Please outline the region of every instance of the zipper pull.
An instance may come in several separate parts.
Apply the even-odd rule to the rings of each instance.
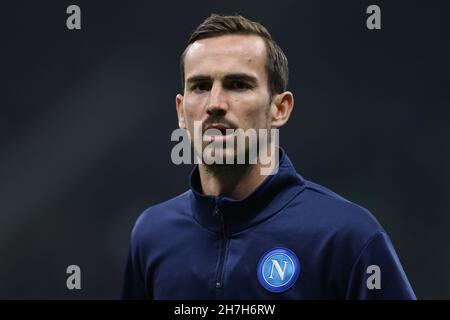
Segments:
[[[213,216],[215,216],[219,214],[221,210],[221,205],[220,198],[216,200],[215,208],[213,214]]]

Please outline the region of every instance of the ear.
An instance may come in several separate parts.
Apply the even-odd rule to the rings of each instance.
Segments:
[[[178,119],[179,127],[183,129],[186,129],[185,117],[184,113],[183,102],[184,98],[183,95],[179,94],[177,94],[176,99],[176,106]]]
[[[272,117],[271,123],[273,128],[279,128],[283,126],[289,119],[291,113],[293,109],[294,101],[293,95],[290,91],[286,91],[279,94],[274,95],[271,106],[271,119]]]

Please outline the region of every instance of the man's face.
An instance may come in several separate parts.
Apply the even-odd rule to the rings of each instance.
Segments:
[[[194,137],[194,121],[203,121],[202,133],[211,128],[222,130],[227,129],[270,129],[271,125],[270,116],[270,96],[268,88],[268,78],[266,70],[266,47],[263,39],[253,35],[227,35],[199,40],[190,45],[185,56],[185,87],[184,96],[177,95],[177,109],[180,127],[188,130],[192,137]],[[218,137],[210,137],[203,141],[203,149],[211,140]],[[234,148],[229,150],[224,147],[224,153],[235,152]],[[220,139],[228,139],[233,138],[228,136]]]

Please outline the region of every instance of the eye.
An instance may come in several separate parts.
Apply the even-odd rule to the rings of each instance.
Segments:
[[[237,81],[232,81],[228,84],[228,88],[232,90],[244,91],[245,90],[251,89],[252,87],[251,85],[243,81],[239,81],[235,80]]]
[[[211,89],[211,84],[207,82],[198,82],[200,83],[196,83],[191,86],[191,91],[195,92],[199,92],[208,91]]]

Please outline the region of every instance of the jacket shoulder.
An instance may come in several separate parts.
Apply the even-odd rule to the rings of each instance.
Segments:
[[[319,184],[306,180],[305,187],[302,197],[306,207],[310,214],[313,215],[316,221],[323,221],[324,224],[332,228],[337,232],[346,233],[350,233],[354,235],[365,239],[381,232],[385,232],[381,225],[372,213],[367,209],[345,198],[331,190]]]
[[[150,233],[160,232],[166,229],[167,224],[180,219],[188,215],[190,211],[190,201],[191,191],[189,190],[175,197],[160,203],[151,206],[146,209],[140,214],[135,223],[132,232],[132,239],[144,237]]]

